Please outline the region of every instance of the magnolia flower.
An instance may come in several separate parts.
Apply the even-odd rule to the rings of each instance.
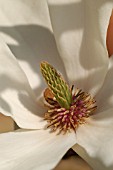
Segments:
[[[112,94],[113,86],[111,81],[111,77],[113,70],[113,58],[109,60],[106,47],[106,33],[112,9],[112,1],[108,1],[100,0],[99,2],[91,0],[81,1],[72,0],[58,1],[49,0],[47,6],[46,1],[42,0],[37,2],[33,1],[20,1],[0,1],[0,6],[1,10],[0,15],[1,32],[0,45],[0,112],[7,116],[11,116],[21,129],[20,130],[0,135],[0,166],[1,170],[10,170],[14,169],[18,170],[22,169],[27,170],[35,169],[42,170],[48,170],[52,169],[56,166],[68,149],[72,148],[92,166],[94,170],[113,169],[113,151],[112,147],[113,141],[113,126],[112,109],[113,103]],[[86,124],[78,125],[77,129],[71,131],[71,133],[56,135],[56,132],[50,134],[50,130],[44,128],[47,123],[44,119],[44,115],[47,110],[37,98],[39,94],[45,89],[45,85],[41,78],[40,74],[36,73],[36,67],[39,67],[40,60],[45,60],[51,63],[55,68],[61,72],[66,81],[70,86],[74,84],[77,87],[88,93],[96,99],[97,110],[86,119]]]

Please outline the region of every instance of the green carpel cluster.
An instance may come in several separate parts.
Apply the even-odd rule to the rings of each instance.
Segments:
[[[53,68],[50,64],[46,62],[42,62],[41,65],[41,70],[42,74],[46,81],[54,96],[61,107],[68,109],[70,108],[72,101],[72,94],[70,89],[68,85],[64,80],[60,74],[56,71],[57,70]]]

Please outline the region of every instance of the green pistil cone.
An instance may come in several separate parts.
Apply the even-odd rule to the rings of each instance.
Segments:
[[[41,70],[42,74],[46,81],[48,85],[56,99],[60,106],[65,108],[68,109],[69,109],[72,102],[72,94],[70,89],[66,82],[64,81],[60,74],[59,75],[55,68],[53,68],[50,64],[46,62],[42,62],[41,65]]]

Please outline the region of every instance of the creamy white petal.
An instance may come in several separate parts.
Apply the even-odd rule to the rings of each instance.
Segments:
[[[32,131],[16,132],[8,133],[0,135],[0,156],[1,154],[0,158],[0,169],[3,170],[10,170],[14,169],[18,170],[22,169],[23,170],[48,170],[52,169],[56,166],[68,149],[72,147],[76,142],[75,132],[65,135],[56,135],[55,133],[51,133],[50,134],[48,130],[38,130],[36,131]]]
[[[54,33],[57,45],[59,52],[63,59],[66,68],[67,74],[71,84],[75,84],[75,86],[80,87],[87,91],[91,92],[95,95],[102,85],[104,80],[107,69],[108,61],[108,56],[106,46],[106,37],[107,29],[112,9],[112,2],[106,2],[102,0],[98,1],[98,0],[92,1],[94,0],[85,0],[87,1],[79,0],[48,0],[48,4]]]
[[[98,106],[97,113],[100,114],[100,112],[104,111],[108,109],[113,108],[113,83],[112,79],[113,75],[113,56],[111,56],[111,58],[109,60],[109,68],[104,82],[103,86],[99,92],[96,97],[97,105]]]
[[[40,1],[32,0],[10,0],[12,1],[4,0],[0,0],[0,32],[5,41],[8,45],[10,49],[17,58],[19,61],[22,67],[28,78],[30,84],[35,91],[35,93],[39,96],[43,89],[44,89],[45,85],[44,81],[42,80],[42,76],[40,72],[40,63],[42,60],[46,60],[52,64],[58,69],[65,75],[65,70],[63,66],[63,63],[58,53],[54,38],[51,27],[48,10],[47,3],[45,0],[38,0]]]
[[[113,128],[113,109],[106,112],[101,113],[102,116],[102,114],[105,115],[105,114],[109,116],[108,117],[104,118],[98,117],[98,119],[95,119],[95,117],[89,120],[87,124],[81,126],[77,131],[77,142],[79,145],[79,147],[76,146],[76,144],[73,148],[79,155],[91,165],[94,170],[112,170],[113,168]],[[109,117],[110,114],[112,116],[110,117]]]
[[[36,98],[32,90],[24,73],[21,69],[18,63],[13,55],[5,43],[2,42],[0,38],[0,112],[4,114],[5,115],[10,116],[15,120],[19,127],[32,129],[41,128],[45,125],[45,122],[42,117],[45,111],[44,106],[43,108],[40,104],[36,103]]]
[[[100,123],[100,126],[104,127],[103,126],[107,127],[107,125],[110,129],[110,126],[113,130],[113,108],[109,108],[111,109],[108,109],[104,111],[97,113],[96,113],[92,116],[91,117],[92,119],[98,123]]]

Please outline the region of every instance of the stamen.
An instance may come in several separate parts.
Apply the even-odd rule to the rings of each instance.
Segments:
[[[53,106],[52,107],[50,106],[47,112],[46,114],[45,112],[45,120],[47,120],[48,124],[47,123],[47,128],[51,128],[51,132],[57,131],[58,129],[59,134],[63,132],[63,134],[68,133],[66,132],[71,132],[72,130],[76,131],[76,130],[80,124],[84,124],[86,122],[86,118],[87,118],[95,111],[97,107],[96,105],[96,101],[92,98],[90,94],[87,93],[82,91],[83,90],[76,88],[78,89],[75,89],[74,93],[72,96],[72,102],[70,108],[68,109],[61,107],[55,100],[53,95],[51,98],[51,100],[49,100],[49,104]],[[72,91],[73,89],[73,85],[71,89]],[[47,101],[47,97],[46,95],[46,99]]]

